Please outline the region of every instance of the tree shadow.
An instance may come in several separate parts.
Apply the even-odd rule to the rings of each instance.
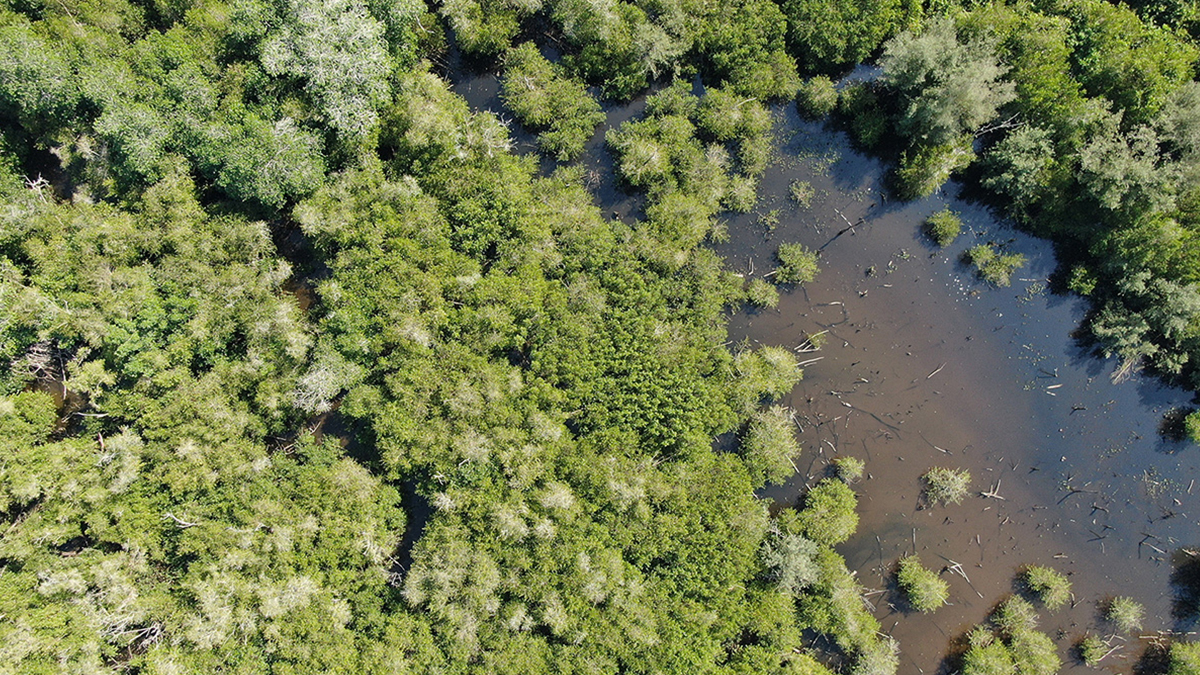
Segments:
[[[962,672],[966,653],[970,647],[968,637],[976,626],[972,627],[954,636],[949,641],[946,651],[933,675],[953,675]],[[1000,603],[996,604],[989,613],[989,618]]]
[[[1175,623],[1174,631],[1185,632],[1195,629],[1200,618],[1200,548],[1184,547],[1175,551],[1172,555],[1172,570],[1170,582],[1174,595],[1172,603],[1172,617]]]
[[[1171,455],[1179,453],[1189,446],[1185,422],[1188,415],[1196,409],[1178,406],[1169,409],[1163,415],[1159,422],[1157,430],[1159,439],[1155,446],[1155,452]]]
[[[1165,675],[1169,668],[1169,644],[1162,641],[1155,641],[1148,645],[1146,649],[1133,665],[1132,671],[1133,675]]]

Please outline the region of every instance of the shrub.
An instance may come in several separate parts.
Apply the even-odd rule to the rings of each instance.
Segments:
[[[791,458],[800,454],[801,449],[795,438],[794,427],[789,415],[790,411],[786,407],[772,406],[754,413],[742,439],[741,450],[749,469],[759,484],[764,482],[779,483],[790,477],[796,470]]]
[[[1084,296],[1090,296],[1094,292],[1099,281],[1094,272],[1082,265],[1075,265],[1070,270],[1067,281],[1067,285],[1070,290]]]
[[[778,534],[764,540],[760,554],[766,573],[766,578],[777,585],[780,590],[791,595],[795,595],[818,580],[819,568],[815,560],[818,544],[798,534]]]
[[[739,213],[749,213],[754,207],[757,200],[757,194],[758,180],[752,177],[740,175],[731,175],[722,200],[723,206],[731,211]]]
[[[780,245],[776,255],[781,264],[777,269],[774,278],[777,283],[786,283],[803,284],[811,282],[818,272],[817,253],[810,250],[803,245],[798,243]]]
[[[1009,645],[1017,671],[1021,675],[1056,675],[1061,665],[1061,661],[1057,653],[1057,649],[1055,644],[1048,635],[1033,629],[1029,629],[1012,633],[1009,637]]]
[[[941,247],[945,247],[951,244],[961,232],[962,222],[958,214],[948,209],[943,209],[928,217],[924,222],[926,234]]]
[[[894,675],[899,665],[899,645],[897,641],[889,636],[883,635],[858,649],[854,663],[850,670],[850,675]]]
[[[1196,410],[1188,414],[1184,420],[1184,426],[1186,437],[1195,443],[1200,444],[1200,410]]]
[[[791,183],[789,187],[789,194],[791,198],[796,204],[802,208],[809,208],[815,193],[812,185],[807,181],[796,180]]]
[[[1167,675],[1200,675],[1200,642],[1175,642],[1170,646]]]
[[[821,481],[808,492],[804,501],[804,507],[797,516],[797,521],[804,535],[820,544],[832,546],[845,541],[856,531],[859,516],[856,512],[857,498],[855,494],[844,482],[827,479]]]
[[[868,84],[856,84],[845,89],[840,93],[838,101],[838,112],[844,118],[852,136],[862,146],[869,149],[877,145],[889,129],[889,121],[880,103],[878,93]]]
[[[835,476],[840,480],[848,484],[856,481],[863,475],[865,464],[863,460],[853,457],[838,457],[833,460],[832,464]]]
[[[982,631],[980,635],[986,635],[986,641],[972,633],[972,638],[983,644],[972,645],[964,655],[962,669],[963,675],[1013,675],[1015,668],[1011,654],[1006,645],[993,639],[989,632]]]
[[[778,305],[779,299],[779,295],[778,291],[771,283],[760,277],[756,277],[749,282],[746,288],[746,297],[747,301],[756,306],[774,308]]]
[[[1118,596],[1109,602],[1104,614],[1105,619],[1114,624],[1120,631],[1129,633],[1141,629],[1144,618],[1144,607],[1130,597]]]
[[[778,227],[780,220],[780,209],[773,209],[760,215],[758,219],[758,224],[769,232],[773,232]]]
[[[988,624],[975,627],[969,634],[967,640],[969,647],[963,658],[962,675],[1054,675],[1061,665],[1054,642],[1045,634],[1037,630],[1037,616],[1029,602],[1014,595],[1000,604],[989,618]]]
[[[754,413],[764,398],[777,399],[787,395],[802,378],[802,370],[797,366],[795,354],[787,348],[771,346],[763,346],[756,350],[747,349],[735,355],[733,364],[736,380],[731,403],[747,417]]]
[[[809,119],[820,119],[832,112],[838,106],[838,93],[831,79],[823,75],[817,75],[803,82],[799,89],[797,97],[797,107],[800,114]]]
[[[1048,609],[1055,609],[1067,603],[1071,597],[1071,583],[1063,574],[1049,567],[1037,565],[1031,565],[1025,569],[1022,575],[1022,580],[1032,594],[1044,604]]]
[[[1010,636],[1024,632],[1036,630],[1038,617],[1033,605],[1026,600],[1016,596],[1011,596],[998,606],[989,619],[1002,634]]]
[[[807,591],[799,596],[796,603],[796,618],[799,629],[830,635],[840,650],[854,658],[851,675],[893,675],[897,664],[895,641],[881,633],[879,623],[862,602],[864,590],[853,573],[847,569],[843,558],[828,546],[819,546],[815,560],[820,570],[818,581]]]
[[[506,72],[501,83],[501,97],[505,104],[523,124],[540,133],[538,141],[543,150],[564,161],[579,156],[597,127],[605,118],[598,102],[590,95],[582,84],[571,79],[557,66],[544,58],[531,42],[508,51]]]
[[[975,157],[971,144],[971,135],[942,145],[921,145],[903,154],[895,174],[897,196],[903,200],[912,200],[930,196],[946,183],[952,174],[967,167]]]
[[[901,590],[912,607],[923,613],[930,613],[947,602],[949,584],[932,571],[922,566],[918,557],[914,555],[902,558],[899,562],[897,574],[897,582]]]
[[[1091,634],[1087,634],[1076,644],[1076,650],[1079,658],[1085,665],[1094,666],[1101,660],[1108,650],[1108,645],[1098,637]]]
[[[969,471],[962,469],[952,469],[940,467],[934,467],[921,477],[924,483],[923,496],[929,504],[941,504],[960,503],[965,497],[970,486],[971,478]]]
[[[977,275],[984,280],[996,286],[1009,286],[1011,282],[1011,276],[1016,269],[1026,263],[1026,257],[1021,254],[1000,254],[989,244],[979,244],[969,249],[965,254],[966,260],[976,268]]]

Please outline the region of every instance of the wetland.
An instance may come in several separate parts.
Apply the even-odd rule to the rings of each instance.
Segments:
[[[1020,592],[1019,572],[1026,565],[1048,565],[1069,575],[1074,592],[1067,608],[1040,612],[1042,629],[1056,637],[1065,672],[1089,672],[1074,656],[1073,646],[1085,633],[1111,634],[1102,610],[1115,595],[1132,596],[1145,607],[1148,619],[1136,636],[1118,639],[1102,667],[1128,673],[1151,645],[1167,634],[1191,631],[1191,618],[1176,611],[1181,592],[1176,571],[1200,535],[1200,490],[1196,446],[1170,431],[1171,419],[1192,408],[1194,395],[1143,373],[1121,374],[1118,359],[1106,359],[1080,333],[1088,307],[1081,297],[1051,291],[1056,262],[1050,243],[1027,235],[952,182],[930,197],[906,203],[890,196],[887,162],[863,153],[831,120],[807,121],[790,105],[773,109],[779,151],[762,179],[759,202],[751,214],[725,214],[728,239],[713,245],[728,267],[748,279],[770,277],[779,243],[798,242],[821,253],[816,281],[782,292],[777,308],[745,306],[728,317],[729,341],[791,347],[804,365],[804,379],[781,402],[791,408],[802,450],[793,479],[759,491],[778,508],[799,506],[806,491],[831,472],[833,459],[852,456],[866,462],[864,478],[857,483],[859,533],[838,548],[868,590],[866,597],[885,631],[900,641],[901,674],[948,672],[956,663],[947,654],[1006,596]],[[581,161],[597,178],[592,190],[604,213],[634,223],[645,203],[617,186],[602,134],[641,113],[644,98],[612,108]],[[905,554],[918,554],[951,585],[949,604],[929,615],[909,610],[894,585],[895,563]],[[967,249],[981,242],[1026,256],[1008,288],[986,283],[962,257]],[[973,478],[968,497],[961,503],[935,507],[922,501],[921,476],[935,466],[968,469]],[[496,76],[465,73],[454,84],[475,110],[502,113]],[[950,247],[940,248],[922,231],[925,218],[946,208],[960,215],[964,231]],[[803,205],[790,195],[797,180],[812,188]],[[518,148],[534,153],[533,141],[517,129]]]
[[[1200,24],[1183,3],[746,0],[191,1],[65,0],[0,6],[0,673],[201,673],[503,675],[645,673],[739,675],[1047,675],[1093,667],[1125,675],[1200,674],[1196,450],[1200,434],[1200,82]]]

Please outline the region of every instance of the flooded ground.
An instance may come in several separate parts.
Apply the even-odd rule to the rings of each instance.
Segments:
[[[1133,596],[1147,608],[1147,627],[1101,664],[1104,670],[1129,673],[1149,640],[1163,631],[1191,629],[1172,615],[1171,558],[1182,546],[1200,544],[1200,487],[1195,480],[1200,449],[1163,440],[1157,431],[1165,412],[1191,404],[1191,395],[1138,376],[1113,385],[1114,362],[1095,358],[1070,337],[1086,309],[1079,298],[1053,296],[1046,287],[1055,263],[1049,245],[1014,232],[980,207],[957,198],[954,184],[930,199],[901,204],[886,198],[883,163],[852,151],[844,135],[819,123],[801,121],[790,107],[779,110],[780,157],[764,178],[757,213],[729,219],[730,241],[716,247],[732,268],[749,276],[770,273],[777,244],[798,241],[821,251],[821,271],[813,285],[783,295],[778,309],[736,313],[730,320],[730,338],[797,347],[811,334],[826,331],[824,348],[808,355],[805,379],[784,402],[796,409],[804,451],[794,480],[763,492],[780,504],[794,504],[836,454],[865,459],[867,476],[858,484],[860,533],[840,549],[867,588],[884,630],[901,641],[901,674],[946,672],[948,647],[1012,591],[1021,565],[1046,564],[1070,575],[1076,600],[1071,607],[1041,614],[1041,626],[1058,642],[1067,672],[1085,672],[1069,648],[1085,632],[1112,633],[1099,617],[1099,603],[1116,594]],[[901,555],[914,552],[951,584],[951,604],[930,615],[905,613],[889,584],[891,568]],[[986,286],[958,261],[962,251],[977,242],[993,242],[1029,258],[1008,289]],[[970,469],[974,479],[971,496],[960,505],[920,508],[920,476],[934,465]],[[602,126],[583,162],[593,172],[598,204],[622,218],[636,217],[639,201],[620,194],[611,183],[611,161],[602,148]],[[962,215],[965,233],[947,250],[938,250],[919,233],[922,219],[947,205]],[[495,76],[459,77],[454,86],[475,108],[500,112]],[[795,180],[809,181],[816,192],[809,208],[800,208],[786,196]],[[608,126],[616,126],[642,110],[639,103],[610,110]],[[758,217],[777,208],[778,226],[768,232]],[[518,150],[533,151],[532,137],[517,132]]]
[[[825,343],[787,403],[797,411],[804,449],[801,475],[764,493],[778,502],[792,504],[835,454],[865,459],[868,478],[855,486],[860,497],[860,533],[840,549],[866,586],[882,591],[871,596],[884,629],[901,641],[903,673],[932,673],[941,669],[949,641],[961,636],[1013,588],[1021,565],[1048,564],[1071,576],[1076,601],[1071,608],[1042,613],[1042,627],[1058,641],[1068,671],[1075,666],[1069,647],[1087,630],[1108,635],[1097,605],[1114,594],[1129,595],[1146,605],[1149,620],[1142,636],[1185,627],[1172,617],[1171,556],[1180,546],[1200,543],[1196,447],[1164,440],[1157,431],[1164,414],[1191,402],[1191,395],[1138,376],[1117,385],[1111,380],[1116,363],[1096,358],[1071,337],[1086,309],[1081,299],[1051,295],[1046,287],[1055,263],[1049,245],[1014,232],[981,207],[958,199],[955,184],[930,199],[901,204],[887,199],[883,164],[852,151],[844,135],[818,123],[802,122],[790,111],[783,113],[781,158],[764,179],[760,213],[779,208],[780,224],[769,234],[751,215],[730,222],[731,241],[718,249],[743,273],[769,273],[777,244],[796,240],[821,251],[821,271],[815,283],[783,296],[778,309],[737,314],[730,322],[730,337],[798,347],[807,335],[827,330]],[[951,584],[951,604],[930,615],[905,614],[889,586],[890,570],[900,555],[915,552]],[[1007,289],[983,284],[958,260],[966,247],[989,241],[1029,257]],[[933,465],[969,469],[974,479],[972,496],[959,505],[921,508],[919,477]],[[965,234],[943,252],[919,233],[924,217],[946,206],[962,214]],[[1101,663],[1110,670],[1128,673],[1144,647],[1136,640]],[[809,209],[801,209],[785,197],[793,180],[810,181],[816,193]]]

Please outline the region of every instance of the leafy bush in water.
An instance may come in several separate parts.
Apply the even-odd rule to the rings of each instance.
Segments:
[[[944,143],[919,145],[904,153],[895,172],[895,187],[897,195],[903,200],[914,200],[930,196],[945,184],[954,173],[964,169],[975,159],[971,136],[964,136]]]
[[[978,276],[989,283],[996,286],[1010,286],[1012,275],[1017,268],[1025,264],[1027,258],[1022,254],[1000,254],[989,244],[979,244],[967,250],[964,255],[965,259],[975,267]]]
[[[746,299],[752,304],[761,307],[775,308],[779,302],[779,292],[775,286],[761,277],[756,277],[747,284],[746,291]]]
[[[834,473],[838,479],[848,484],[856,481],[862,476],[865,466],[865,462],[859,458],[846,456],[835,458],[832,462]]]
[[[800,208],[809,208],[814,196],[814,190],[810,182],[797,180],[792,182],[789,187],[789,196]]]
[[[826,478],[809,490],[804,499],[804,507],[799,511],[797,519],[802,533],[818,543],[831,546],[845,541],[855,532],[858,523],[857,496],[844,482]]]
[[[967,469],[953,469],[941,467],[936,467],[931,469],[921,477],[924,484],[923,493],[925,499],[931,504],[958,504],[965,498],[971,482],[971,475]]]
[[[1115,625],[1120,631],[1128,633],[1140,630],[1143,624],[1145,613],[1144,607],[1139,603],[1131,598],[1123,596],[1119,596],[1112,599],[1108,604],[1104,613],[1105,619]]]
[[[1037,616],[1033,608],[1027,601],[1015,596],[1004,601],[989,617],[987,622],[971,630],[967,637],[968,647],[962,658],[962,675],[1054,675],[1061,665],[1054,642],[1045,634],[1037,630]]]
[[[1085,665],[1094,666],[1105,656],[1109,649],[1108,645],[1102,639],[1095,635],[1091,634],[1086,634],[1076,645],[1076,651],[1080,659]]]
[[[796,470],[791,458],[800,454],[800,447],[795,438],[795,426],[791,420],[789,409],[778,406],[772,406],[756,413],[752,416],[741,443],[741,450],[751,472],[762,481],[773,483],[779,483],[790,477]]]
[[[847,569],[844,560],[828,546],[819,546],[816,561],[820,571],[816,582],[797,598],[796,615],[800,628],[813,630],[831,636],[835,644],[854,660],[850,671],[855,675],[891,675],[898,666],[897,645],[889,636],[881,633],[879,624],[863,603],[864,588],[859,584],[854,574]]]
[[[1200,410],[1196,410],[1188,414],[1185,418],[1184,422],[1185,434],[1192,442],[1200,444]]]
[[[1200,642],[1173,642],[1169,650],[1167,675],[1200,675]]]
[[[1049,609],[1057,609],[1071,600],[1071,584],[1065,575],[1047,566],[1031,565],[1026,568],[1022,574],[1021,579],[1032,594],[1036,597]]]
[[[860,83],[845,88],[839,94],[837,111],[848,127],[855,141],[865,148],[874,148],[883,138],[889,128],[889,120],[883,109],[879,94],[870,83]]]
[[[897,572],[897,582],[909,603],[916,609],[924,613],[932,612],[946,603],[949,595],[949,584],[932,571],[922,566],[918,557],[914,555],[902,558],[899,562]]]
[[[943,209],[928,217],[924,222],[925,233],[941,247],[949,246],[958,236],[962,227],[962,221],[957,213],[948,209]]]
[[[819,119],[829,115],[838,105],[838,93],[831,79],[823,75],[819,75],[806,80],[801,84],[797,97],[797,107],[800,113],[810,119]]]
[[[790,283],[803,285],[812,281],[815,277],[818,271],[817,253],[810,250],[802,244],[796,243],[780,244],[776,254],[780,264],[775,273],[774,280],[778,283]]]

